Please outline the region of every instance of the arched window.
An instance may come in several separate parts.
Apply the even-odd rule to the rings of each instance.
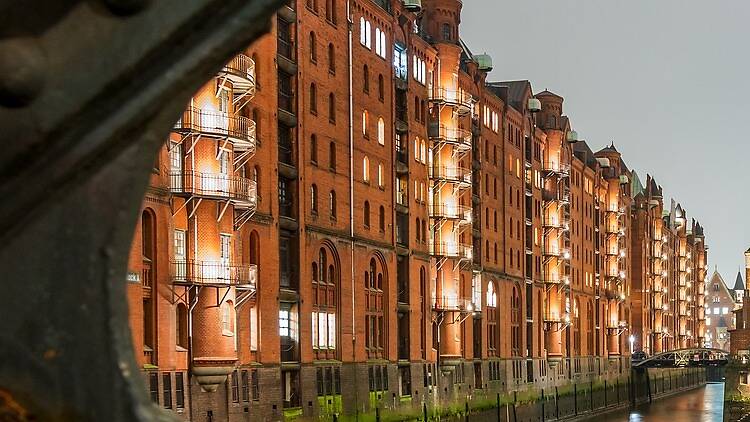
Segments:
[[[375,358],[379,359],[386,358],[386,332],[385,309],[386,308],[384,291],[387,291],[386,282],[382,266],[378,265],[377,260],[373,257],[370,261],[369,269],[366,273],[366,279],[365,292],[366,296],[365,305],[365,325],[366,333],[365,346],[367,353],[369,359]]]
[[[329,169],[334,170],[336,169],[336,146],[335,142],[330,142],[329,147]]]
[[[382,103],[384,101],[385,93],[385,89],[384,78],[382,74],[379,74],[378,81],[378,87],[379,99]]]
[[[257,231],[253,230],[250,234],[249,239],[249,263],[258,266],[260,265],[260,258],[259,260],[260,252],[260,242],[259,235]]]
[[[255,74],[255,84],[256,90],[260,89],[261,71],[260,73],[261,68],[257,53],[253,53],[251,59],[252,57],[252,60],[255,64],[254,70]],[[256,122],[257,124],[257,119]]]
[[[378,120],[378,127],[377,125],[378,131],[378,142],[380,145],[384,145],[385,141],[385,127],[384,120],[381,116]]]
[[[255,124],[255,138],[256,146],[260,147],[261,145],[262,134],[261,131],[261,120],[259,110],[256,108],[252,110],[251,116],[252,120]]]
[[[331,190],[329,194],[329,201],[330,217],[335,219],[337,216],[337,211],[336,192],[332,190]]]
[[[314,183],[313,185],[312,183],[310,192],[311,196],[311,209],[313,213],[313,214],[317,214],[318,210],[318,196],[317,187]]]
[[[365,93],[369,93],[369,68],[367,65],[363,65],[363,90]]]
[[[234,316],[234,306],[232,301],[225,301],[222,305],[221,309],[222,321],[222,334],[226,336],[233,336],[234,334],[235,319]]]
[[[150,209],[145,209],[142,214],[141,221],[142,270],[142,277],[141,281],[144,288],[152,290],[156,287],[155,284],[157,268],[156,255],[156,228],[154,212]],[[143,298],[143,343],[144,351],[152,352],[148,355],[152,361],[145,361],[150,364],[155,363],[155,350],[156,346],[155,331],[155,315],[157,315],[156,302],[149,296]]]
[[[317,164],[318,159],[318,155],[317,153],[318,149],[317,142],[317,138],[315,134],[311,135],[310,149],[310,153],[311,161],[313,164]]]
[[[363,136],[366,138],[370,137],[369,136],[369,132],[368,128],[369,124],[369,114],[367,110],[363,110],[362,117],[362,128]]]
[[[415,224],[416,230],[416,240],[418,244],[421,240],[421,225],[420,220],[417,216],[416,221],[416,226]]]
[[[370,176],[369,159],[366,155],[363,159],[363,180],[366,184],[370,182]]]
[[[511,319],[511,356],[521,356],[521,330],[520,326],[521,310],[521,300],[518,286],[514,285],[511,298],[510,297]]]
[[[261,198],[261,184],[260,182],[261,178],[260,173],[260,169],[258,165],[255,165],[253,168],[252,175],[252,179],[255,183],[256,187],[256,195],[259,201]]]
[[[317,359],[334,359],[337,342],[337,328],[336,324],[338,300],[338,272],[334,249],[330,246],[323,246],[318,251],[317,262],[313,262],[313,268],[317,268],[319,274],[313,278],[312,288],[313,308],[311,317],[312,325],[312,347]]]
[[[336,67],[335,64],[335,47],[333,43],[329,43],[328,48],[328,67],[330,72],[335,74]],[[328,2],[333,1],[331,0],[327,0]]]
[[[363,219],[363,223],[365,228],[369,228],[370,226],[370,206],[369,201],[365,201],[364,204],[364,208],[363,213],[364,211]]]
[[[184,349],[188,349],[188,337],[187,320],[188,322],[187,313],[187,308],[185,304],[179,303],[176,308],[176,322],[175,326],[176,330],[176,345]]]
[[[427,233],[426,224],[426,220],[422,220],[422,240],[423,242],[427,242]]]
[[[497,301],[497,289],[494,281],[490,280],[487,285],[486,300],[487,330],[488,356],[498,356],[499,352],[499,337],[498,324]]]
[[[315,83],[311,83],[309,91],[309,96],[310,96],[309,100],[310,108],[311,113],[316,114],[317,114],[317,88]]]
[[[311,31],[309,35],[310,60],[314,63],[318,62],[317,61],[317,49],[316,36],[315,32]]]
[[[384,171],[383,164],[379,162],[378,167],[378,174],[377,172],[378,180],[378,186],[382,188],[384,187]]]
[[[331,92],[330,94],[329,92],[328,105],[329,120],[331,123],[335,123],[336,119],[336,107],[335,94]]]
[[[451,25],[445,22],[442,26],[442,36],[443,40],[450,41],[452,38],[452,32]]]
[[[372,45],[372,34],[371,23],[368,21],[366,21],[365,24],[366,45],[367,49],[371,49]]]
[[[361,44],[366,46],[367,42],[367,38],[366,31],[367,31],[366,26],[366,22],[363,16],[360,19],[360,42]]]
[[[379,209],[379,228],[381,232],[385,232],[385,210],[383,206],[381,205]]]

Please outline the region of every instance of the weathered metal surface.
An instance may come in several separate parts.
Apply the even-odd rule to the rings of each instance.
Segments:
[[[4,2],[0,1],[0,190],[0,362],[0,410],[34,420],[116,421],[171,420],[150,403],[133,357],[125,297],[126,265],[133,229],[155,154],[190,95],[235,53],[268,29],[269,17],[284,0],[126,0],[76,1],[72,0]]]

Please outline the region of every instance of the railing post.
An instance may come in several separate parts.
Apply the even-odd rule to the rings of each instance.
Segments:
[[[577,384],[575,384],[573,385],[574,389],[574,414],[577,415],[578,413],[578,405],[577,388]]]
[[[496,402],[497,412],[496,410],[497,417],[497,421],[500,422],[501,418],[501,414],[500,397],[500,393],[497,393],[496,398]],[[506,413],[507,415],[507,411],[506,409]]]
[[[378,407],[376,407],[376,422],[380,422],[381,421],[380,414],[380,408]]]
[[[590,383],[590,408],[593,413],[594,407],[594,397],[593,384],[593,380],[591,380]]]
[[[540,393],[541,395],[541,401],[540,399],[541,405],[541,421],[544,422],[545,420],[545,402],[544,389],[542,388]]]
[[[607,405],[607,381],[605,378],[604,383],[604,406],[606,409]]]
[[[617,378],[616,381],[616,391],[617,403],[619,406],[620,402],[620,391],[619,378]]]
[[[558,388],[559,387],[555,386],[555,418],[558,419],[559,419],[559,399]]]
[[[426,422],[428,420],[427,407],[426,403],[423,403],[423,421]]]

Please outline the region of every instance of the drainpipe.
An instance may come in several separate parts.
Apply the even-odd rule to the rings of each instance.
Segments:
[[[350,0],[346,1],[346,11],[348,31],[347,47],[348,49],[348,115],[349,131],[348,142],[349,150],[349,193],[350,205],[349,209],[350,241],[351,295],[352,311],[352,364],[356,364],[356,320],[355,311],[356,307],[355,300],[355,272],[354,251],[355,247],[354,234],[354,144],[353,134],[354,132],[353,123],[354,119],[353,114],[353,50],[352,45],[353,36],[352,29],[354,22],[351,10]],[[354,385],[358,385],[357,372],[355,367],[354,374]],[[355,387],[355,403],[359,403],[358,391]]]

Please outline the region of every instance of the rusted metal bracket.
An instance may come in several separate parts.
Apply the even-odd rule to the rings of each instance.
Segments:
[[[134,226],[156,153],[191,94],[235,53],[269,29],[269,18],[285,0],[55,0],[29,0],[21,2],[0,2],[0,190],[0,302],[0,413],[19,420],[132,421],[173,420],[149,401],[133,356],[125,292],[126,264]]]

